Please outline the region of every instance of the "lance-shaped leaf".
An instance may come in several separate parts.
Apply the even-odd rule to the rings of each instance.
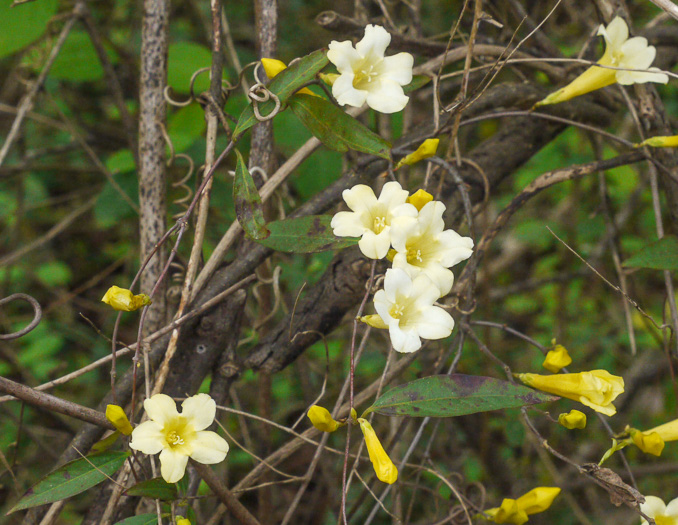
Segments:
[[[389,159],[391,145],[385,140],[371,131],[358,121],[324,98],[300,94],[296,94],[287,102],[294,113],[311,132],[315,136],[328,147],[340,152],[346,152],[349,148],[355,150]]]
[[[319,71],[329,63],[326,54],[326,49],[321,49],[303,57],[275,76],[267,87],[269,91],[277,96],[283,105],[289,97],[303,86],[313,80]],[[233,140],[237,140],[243,133],[257,122],[251,103],[242,111],[233,134]],[[258,103],[259,114],[266,117],[275,109],[275,103],[272,99],[262,103]]]
[[[629,267],[658,269],[661,270],[678,270],[678,238],[668,235],[648,245],[624,262],[624,266]]]
[[[270,234],[266,227],[263,211],[262,202],[252,177],[248,170],[241,154],[236,149],[237,160],[236,171],[233,188],[233,195],[235,206],[236,215],[239,222],[246,234],[254,240],[259,240],[268,237]]]
[[[137,484],[127,489],[126,493],[131,496],[136,496],[145,497],[153,499],[159,499],[165,501],[169,501],[177,499],[178,491],[176,484],[172,484],[168,483],[159,477],[137,483]]]
[[[158,517],[156,513],[148,513],[129,517],[121,521],[116,523],[115,525],[157,525],[158,521]]]
[[[336,250],[357,244],[358,238],[335,236],[330,225],[333,216],[327,215],[318,215],[293,218],[268,223],[267,226],[271,233],[266,239],[257,240],[257,242],[277,251],[293,253],[310,253],[328,250]]]
[[[459,374],[426,377],[396,387],[380,396],[373,405],[365,411],[365,415],[371,412],[392,416],[438,417],[450,417],[508,408],[514,408],[556,400],[558,397],[544,394],[523,386],[494,378]]]
[[[46,476],[30,489],[8,513],[65,499],[80,493],[96,485],[105,480],[119,469],[130,454],[122,451],[110,451],[99,454],[95,454],[69,462]]]

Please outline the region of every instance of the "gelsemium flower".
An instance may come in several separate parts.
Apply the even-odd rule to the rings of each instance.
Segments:
[[[636,446],[642,451],[659,457],[664,449],[665,443],[660,434],[655,431],[647,431],[643,432],[636,429],[631,429],[630,431],[631,439]]]
[[[649,517],[655,520],[656,525],[678,525],[678,498],[672,500],[668,505],[664,504],[663,500],[655,496],[645,496],[645,502],[640,504],[640,510]],[[647,525],[648,521],[641,517],[641,525]]]
[[[628,27],[625,21],[619,17],[615,17],[606,28],[602,24],[598,30],[598,35],[604,37],[606,46],[604,55],[597,63],[603,66],[611,66],[615,68],[592,66],[569,84],[537,103],[535,107],[543,105],[559,103],[615,83],[626,85],[651,82],[668,83],[668,76],[655,67],[650,67],[656,55],[656,47],[648,45],[647,39],[643,37],[628,38],[629,34]]]
[[[399,352],[409,353],[418,350],[421,346],[421,338],[428,339],[441,339],[449,336],[454,326],[454,320],[445,310],[432,304],[440,297],[439,289],[426,274],[420,274],[413,280],[406,271],[396,268],[386,270],[384,281],[384,289],[377,291],[374,297],[375,309],[389,330],[390,339],[394,349]]]
[[[557,344],[547,354],[543,363],[542,366],[551,372],[556,373],[565,367],[572,363],[572,359],[564,346]]]
[[[332,41],[329,45],[327,57],[337,68],[340,74],[339,78],[335,79],[332,86],[332,93],[339,104],[360,107],[366,102],[370,108],[383,113],[392,113],[400,111],[407,105],[409,98],[404,93],[402,86],[409,84],[412,79],[413,55],[403,52],[387,57],[383,56],[392,36],[381,26],[366,25],[364,38],[354,46],[350,41]]]
[[[372,463],[378,479],[385,483],[392,484],[397,480],[398,474],[397,468],[393,463],[381,444],[371,424],[365,418],[358,418],[358,422],[362,431],[364,436],[369,457]]]
[[[414,152],[407,155],[398,162],[394,169],[398,169],[404,165],[411,165],[436,154],[439,143],[439,139],[435,138],[430,139],[426,139]]]
[[[537,389],[580,402],[598,412],[611,416],[617,413],[612,401],[625,390],[623,377],[615,376],[604,370],[591,370],[593,371],[566,374],[546,375],[527,373],[515,375],[525,384]]]
[[[216,403],[208,394],[198,394],[183,401],[181,415],[177,411],[176,404],[172,398],[164,394],[157,394],[144,401],[144,408],[150,420],[140,424],[133,430],[130,448],[151,455],[160,452],[161,474],[166,483],[175,483],[183,477],[189,457],[202,464],[215,464],[224,460],[229,449],[228,443],[215,432],[203,430],[212,424],[216,415]]]
[[[152,303],[149,296],[145,294],[134,295],[130,290],[118,287],[119,286],[111,286],[100,301],[108,304],[116,310],[129,312],[137,310],[142,307]]]
[[[108,404],[105,413],[106,418],[115,426],[118,431],[125,435],[129,435],[133,433],[133,428],[123,409],[119,405]]]
[[[560,493],[561,489],[557,487],[538,487],[528,492],[516,500],[508,498],[504,499],[500,507],[489,509],[484,512],[490,516],[496,524],[508,523],[516,525],[521,525],[528,521],[528,515],[539,513],[548,509],[552,504],[557,495]]]
[[[558,419],[558,423],[564,427],[568,429],[581,429],[585,428],[587,423],[587,419],[586,414],[578,410],[574,409],[567,413],[563,413],[559,415]]]
[[[308,417],[315,428],[321,431],[330,433],[335,431],[341,424],[337,421],[333,419],[329,411],[325,408],[314,404],[309,410],[307,414]]]
[[[406,203],[408,192],[402,188],[398,182],[393,181],[385,183],[378,199],[370,187],[360,184],[342,192],[342,197],[352,211],[342,211],[335,214],[331,222],[331,226],[335,235],[340,237],[344,236],[361,237],[358,244],[360,249],[365,256],[372,259],[381,259],[386,255],[391,244],[391,222],[395,217],[402,216],[417,217],[417,210],[413,205]]]

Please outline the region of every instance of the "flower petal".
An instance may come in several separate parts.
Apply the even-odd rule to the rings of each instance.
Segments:
[[[381,259],[385,257],[390,246],[389,226],[380,233],[376,234],[370,230],[365,231],[358,244],[361,251],[366,257],[373,259]]]
[[[362,40],[356,44],[356,50],[358,54],[372,62],[383,58],[385,51],[391,40],[391,35],[383,27],[375,25],[366,25],[364,36]]]
[[[193,428],[197,431],[201,431],[210,426],[214,421],[216,414],[216,402],[207,394],[201,393],[186,399],[182,404],[182,415],[192,421]]]
[[[199,431],[191,443],[192,450],[190,457],[199,463],[208,464],[213,464],[218,463],[224,460],[229,449],[229,446],[225,439],[224,439],[216,433],[211,431]]]
[[[157,423],[162,427],[165,425],[168,420],[178,417],[178,413],[175,401],[170,397],[164,394],[157,394],[144,401],[144,407],[149,418]]]
[[[666,508],[664,512],[665,516],[675,518],[673,519],[678,519],[678,498],[674,499],[666,505]],[[646,497],[646,501],[647,503],[647,499]]]
[[[365,102],[368,95],[367,91],[357,89],[353,86],[354,76],[353,72],[345,73],[336,79],[332,87],[332,92],[337,101],[341,105],[347,105],[355,107],[361,107]]]
[[[625,41],[621,48],[622,54],[622,59],[620,62],[620,67],[632,69],[647,69],[652,63],[656,55],[656,47],[648,45],[647,39],[643,37],[635,37]]]
[[[394,350],[404,353],[411,353],[421,348],[421,341],[419,335],[414,331],[404,331],[399,326],[398,321],[394,320],[389,324],[389,334]]]
[[[664,504],[663,500],[655,496],[645,496],[645,502],[640,505],[640,510],[644,513],[650,517],[654,517],[658,515],[663,515],[666,509],[666,505]],[[648,521],[642,520],[646,523]]]
[[[404,86],[408,84],[412,81],[413,57],[410,53],[402,52],[395,55],[384,58],[379,67],[381,78],[390,80]]]
[[[408,104],[409,97],[405,95],[401,86],[396,82],[386,79],[380,79],[379,85],[378,89],[374,89],[367,94],[366,101],[368,106],[376,111],[389,114],[401,111]]]
[[[353,66],[361,60],[361,56],[355,49],[350,41],[345,41],[341,42],[333,41],[328,45],[329,49],[327,53],[328,59],[336,66],[338,71],[343,75],[348,73],[353,74]]]
[[[364,232],[368,229],[364,224],[363,218],[369,220],[369,216],[366,212],[360,213],[344,211],[335,214],[331,221],[331,225],[334,235],[342,237],[344,236],[355,237],[362,236]]]
[[[666,84],[669,80],[668,74],[663,73],[658,68],[654,67],[650,68],[648,72],[617,71],[616,78],[617,82],[622,85],[630,85],[636,83],[643,83],[652,82]]]
[[[412,281],[411,291],[408,295],[412,296],[418,307],[421,309],[431,306],[440,296],[440,291],[438,286],[427,276],[425,272],[420,272]]]
[[[421,270],[433,283],[439,290],[438,298],[445,296],[450,292],[454,282],[454,275],[452,271],[437,263],[432,263],[421,269]],[[396,267],[395,262],[394,258],[394,267]]]
[[[390,314],[390,309],[394,302],[388,300],[386,293],[383,289],[377,291],[374,296],[373,302],[374,302],[375,309],[385,324],[389,324],[393,320]]]
[[[360,184],[343,191],[342,197],[350,209],[355,212],[369,211],[377,203],[377,199],[372,189],[366,185]]]
[[[404,270],[397,268],[391,268],[386,271],[384,282],[384,289],[388,298],[392,303],[396,302],[398,296],[403,296],[408,297],[412,295],[413,287],[413,283],[411,277]]]
[[[162,429],[160,425],[154,421],[146,421],[137,426],[132,433],[132,438],[129,444],[130,448],[137,450],[145,454],[153,455],[159,452],[165,447],[166,443]]]
[[[169,448],[165,448],[160,454],[159,458],[161,465],[161,474],[164,480],[168,483],[175,483],[183,478],[188,460],[188,456],[174,451]]]
[[[384,184],[377,202],[384,204],[389,209],[398,207],[406,203],[406,200],[409,194],[407,190],[404,190],[398,182],[394,181],[391,181]]]
[[[607,27],[600,26],[597,34],[604,36],[607,46],[608,46],[616,50],[620,49],[622,45],[628,38],[629,33],[627,25],[623,18],[616,16]]]
[[[454,327],[454,320],[448,313],[441,308],[432,306],[423,311],[419,320],[415,326],[420,337],[431,340],[442,339],[450,335]]]
[[[453,230],[445,230],[436,238],[443,246],[441,262],[443,266],[448,268],[457,264],[462,261],[467,259],[472,255],[474,243],[472,238],[468,237],[463,237]]]

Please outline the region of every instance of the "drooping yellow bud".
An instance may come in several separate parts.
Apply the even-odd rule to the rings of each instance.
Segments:
[[[131,435],[133,428],[123,409],[117,405],[111,404],[107,405],[105,414],[107,419],[113,424],[118,431],[125,435]]]
[[[189,519],[181,517],[177,517],[176,525],[191,525],[191,523]]]
[[[371,424],[365,418],[359,418],[358,422],[363,433],[365,439],[369,457],[372,463],[378,479],[385,483],[392,484],[397,480],[398,474],[397,468],[393,463],[381,444]]]
[[[678,147],[678,134],[673,136],[657,136],[649,138],[638,144],[633,145],[636,147],[650,146],[651,147]]]
[[[419,189],[413,194],[407,198],[407,202],[413,205],[419,212],[427,204],[433,200],[433,197],[434,196],[422,189]]]
[[[439,142],[439,139],[436,138],[432,139],[426,139],[414,152],[407,155],[399,161],[395,168],[396,170],[405,165],[411,165],[436,154]]]
[[[576,409],[566,413],[560,414],[558,418],[558,423],[568,429],[581,429],[585,428],[587,423],[587,419],[586,415],[582,412]]]
[[[119,286],[112,286],[107,291],[101,301],[108,304],[116,310],[129,312],[137,310],[142,307],[152,303],[149,296],[145,294],[134,295],[130,290],[117,287]]]
[[[373,315],[368,315],[360,317],[359,320],[364,323],[375,328],[382,329],[387,329],[389,328],[378,314],[371,314]]]
[[[501,524],[509,523],[515,525],[521,525],[529,520],[525,511],[519,508],[515,499],[505,498],[500,507],[489,509],[483,512],[489,515],[494,523]]]
[[[652,430],[643,432],[636,429],[630,429],[630,434],[634,444],[642,451],[659,457],[663,450],[665,443],[660,434]]]
[[[321,431],[330,433],[335,431],[340,425],[340,423],[333,419],[329,411],[325,408],[314,404],[309,410],[307,415],[315,428]]]
[[[546,369],[554,373],[558,372],[563,368],[572,363],[572,360],[568,352],[564,346],[557,344],[548,352],[542,365]]]
[[[557,487],[538,487],[528,492],[516,500],[508,498],[504,499],[500,507],[489,509],[484,512],[497,524],[509,523],[515,525],[521,525],[528,521],[528,515],[539,513],[548,509],[552,504],[556,496],[560,493],[561,489]]]
[[[287,68],[287,65],[283,62],[279,60],[270,58],[262,58],[261,63],[269,79],[272,79],[282,71]],[[303,88],[296,93],[307,94],[317,96],[316,94],[311,91],[307,88]]]

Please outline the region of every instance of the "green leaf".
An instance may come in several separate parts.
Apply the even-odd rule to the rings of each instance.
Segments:
[[[289,99],[288,104],[293,112],[316,137],[328,147],[340,152],[346,152],[349,148],[355,150],[375,155],[389,160],[391,145],[385,140],[371,131],[358,121],[330,102],[323,98],[309,95],[297,94]]]
[[[648,268],[662,270],[678,270],[678,238],[668,235],[646,246],[624,262],[624,267]]]
[[[66,40],[61,50],[50,71],[50,77],[73,82],[81,82],[94,81],[103,78],[104,72],[94,47],[87,32],[83,31],[72,31]]]
[[[268,90],[277,96],[283,105],[288,98],[305,84],[313,80],[317,74],[328,62],[325,49],[321,49],[303,57],[277,75],[267,86]],[[240,116],[233,135],[233,140],[237,140],[243,133],[257,122],[251,103],[244,110]],[[276,105],[273,100],[258,104],[259,112],[262,116],[269,115]]]
[[[206,128],[206,124],[204,112],[200,105],[195,103],[174,111],[168,121],[167,130],[176,154],[186,150],[194,144],[202,135]]]
[[[131,496],[136,496],[145,497],[153,499],[159,499],[165,501],[169,501],[177,499],[178,492],[175,484],[167,483],[162,477],[156,478],[141,482],[127,489],[126,493]]]
[[[116,523],[115,525],[156,525],[158,522],[158,518],[156,513],[149,513],[130,517]]]
[[[130,454],[130,452],[114,451],[91,455],[85,458],[81,458],[70,462],[49,474],[32,487],[8,513],[62,500],[82,492],[96,485],[105,480],[119,469]]]
[[[267,228],[263,214],[262,203],[255,184],[240,152],[236,150],[237,159],[236,172],[233,187],[233,196],[236,214],[238,221],[247,235],[255,240],[265,239],[271,234]]]
[[[193,74],[200,69],[206,67],[210,67],[211,61],[211,52],[207,47],[190,42],[179,42],[169,46],[168,55],[168,75],[167,82],[174,92],[188,94],[190,91],[190,81]],[[209,88],[209,72],[204,72],[199,75],[194,84],[194,92],[196,96]]]
[[[427,84],[431,81],[431,77],[424,75],[414,75],[410,84],[403,86],[403,90],[406,94],[414,91],[422,87]]]
[[[538,392],[527,387],[488,377],[454,374],[430,376],[398,386],[382,395],[363,415],[373,412],[391,416],[440,417],[451,417],[507,408],[512,408],[552,401],[559,398]]]
[[[359,239],[350,237],[339,237],[335,236],[330,225],[332,215],[316,215],[288,219],[268,223],[267,227],[270,231],[270,236],[257,242],[277,251],[292,253],[310,253],[328,250],[337,250],[357,244]]]
[[[40,0],[19,5],[11,8],[12,0],[3,0],[0,4],[0,58],[10,55],[27,46],[42,36],[46,29],[49,21],[57,11],[58,0]]]

